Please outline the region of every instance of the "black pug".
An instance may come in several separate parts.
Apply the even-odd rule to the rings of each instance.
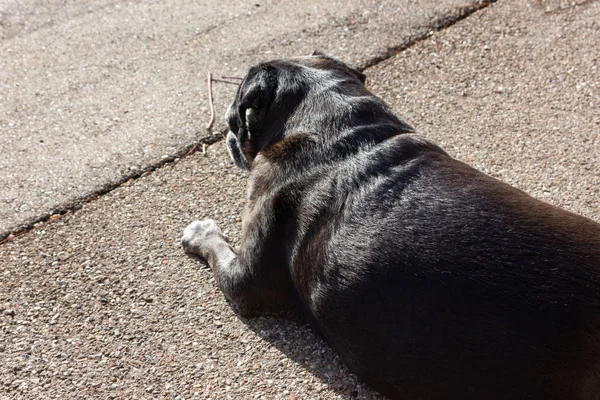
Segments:
[[[383,394],[396,399],[538,399],[542,400],[600,399],[600,224],[543,202],[455,160],[434,143],[419,136],[380,99],[365,89],[365,75],[330,57],[319,55],[264,63],[250,69],[229,109],[227,145],[236,166],[251,170],[241,249],[236,255],[213,220],[196,221],[186,228],[182,242],[185,250],[207,260],[223,293],[243,316],[290,309],[300,310],[355,374]]]

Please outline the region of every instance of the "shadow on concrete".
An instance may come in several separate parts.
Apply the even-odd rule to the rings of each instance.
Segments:
[[[274,346],[290,359],[312,373],[320,382],[341,395],[346,399],[385,399],[372,389],[362,382],[344,366],[341,360],[318,333],[301,317],[295,314],[284,314],[286,315],[268,316],[253,318],[240,318],[243,323],[260,337]]]

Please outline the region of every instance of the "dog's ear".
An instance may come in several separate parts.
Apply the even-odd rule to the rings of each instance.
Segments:
[[[356,69],[348,67],[351,72],[364,84],[366,83],[366,75]]]
[[[312,56],[321,57],[330,61],[347,70],[364,84],[365,84],[366,80],[366,75],[356,69],[349,66],[343,62],[333,57],[327,55],[320,51],[316,50],[310,55]]]
[[[230,107],[227,117],[227,121],[232,132],[239,136],[242,134],[252,134],[256,128],[257,118],[257,114],[263,113],[270,103],[273,95],[275,80],[273,69],[266,66],[252,67],[238,89],[234,103]]]
[[[339,60],[332,57],[329,57],[330,61],[331,60],[337,64],[345,68],[353,75],[358,79],[359,79],[361,83],[365,84],[366,80],[366,75],[361,72],[358,70],[349,66],[345,63]]]
[[[256,148],[260,140],[260,134],[265,116],[274,98],[277,82],[276,71],[273,67],[266,65],[250,68],[246,77],[238,89],[235,101],[231,104],[226,117],[231,133],[235,136],[227,139],[229,149],[232,157],[237,165],[245,169],[249,169],[249,163],[260,149]]]

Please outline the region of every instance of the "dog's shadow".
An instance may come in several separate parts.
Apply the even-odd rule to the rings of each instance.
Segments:
[[[340,359],[322,338],[301,318],[295,315],[286,315],[284,316],[269,316],[253,318],[242,318],[241,320],[246,326],[260,337],[274,346],[294,362],[305,368],[324,384],[341,395],[345,399],[384,400],[385,398],[379,395],[372,389],[362,382],[344,366]]]
[[[260,337],[271,344],[293,361],[303,367],[329,388],[340,394],[345,399],[372,400],[383,400],[387,399],[362,382],[344,366],[341,360],[323,339],[319,335],[299,314],[291,312],[284,314],[273,316],[272,315],[250,318],[243,318],[237,315],[241,322]],[[199,262],[202,269],[211,270],[205,260],[193,254],[187,253],[189,257]],[[228,302],[232,312],[235,312],[234,307]]]

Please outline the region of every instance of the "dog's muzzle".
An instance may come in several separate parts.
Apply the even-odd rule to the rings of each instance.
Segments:
[[[230,156],[235,164],[240,168],[246,170],[250,170],[250,166],[249,166],[248,162],[243,154],[238,140],[236,136],[233,132],[229,131],[226,139],[226,143]]]

